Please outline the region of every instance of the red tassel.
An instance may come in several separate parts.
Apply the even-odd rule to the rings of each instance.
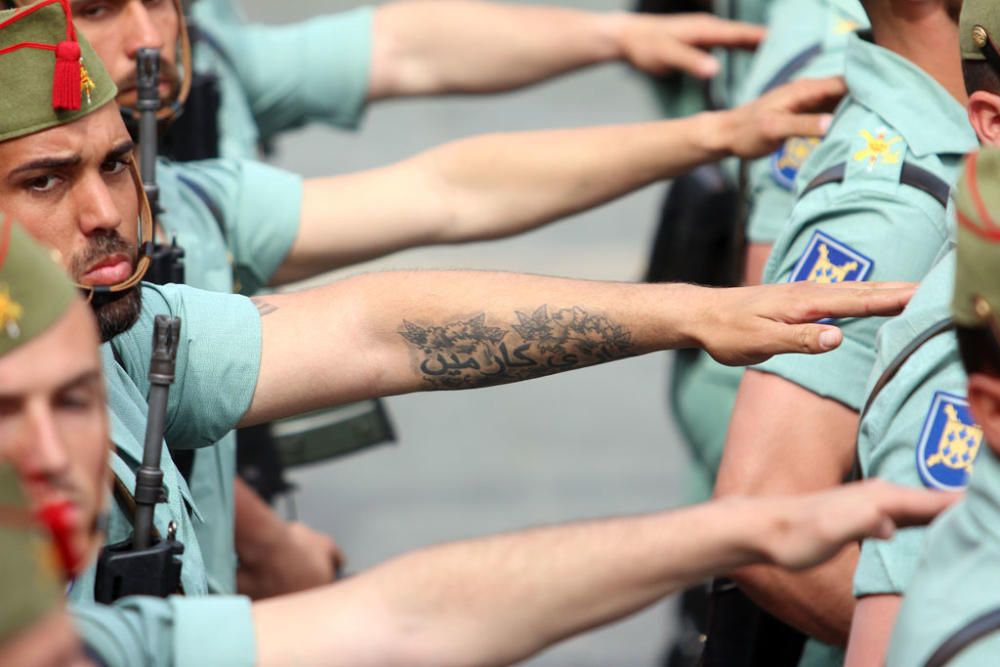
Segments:
[[[81,51],[79,44],[74,41],[63,41],[56,46],[56,62],[53,83],[53,109],[76,110],[81,108],[81,95],[82,79],[80,59]]]

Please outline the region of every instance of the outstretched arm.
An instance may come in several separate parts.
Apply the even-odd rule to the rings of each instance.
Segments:
[[[889,537],[895,527],[926,522],[954,500],[939,494],[869,482],[817,495],[798,498],[731,499],[671,513],[550,528],[434,548],[404,556],[337,586],[257,604],[253,610],[260,665],[282,664],[291,658],[303,664],[393,667],[500,665],[519,661],[564,638],[630,614],[683,587],[747,563],[766,562],[792,568],[808,568],[835,553],[844,543],[867,536]]]
[[[664,349],[702,346],[723,363],[751,364],[783,352],[819,353],[839,346],[842,334],[833,326],[807,323],[830,317],[899,312],[911,295],[912,286],[790,284],[721,290],[685,285],[643,285],[582,281],[503,273],[422,271],[378,273],[360,276],[311,291],[263,297],[256,301],[263,317],[263,353],[257,387],[243,426],[338,403],[423,390],[473,388],[525,380]]]
[[[510,236],[609,201],[657,181],[674,177],[696,166],[731,155],[754,157],[773,151],[788,136],[816,136],[825,133],[829,117],[822,113],[844,94],[844,83],[838,78],[799,81],[776,90],[747,105],[727,112],[707,113],[680,120],[607,127],[489,135],[446,144],[389,167],[342,176],[309,180],[305,184],[299,230],[292,248],[273,281],[281,284],[413,246],[461,242]]]
[[[719,63],[705,49],[716,47],[754,49],[766,34],[762,27],[724,20],[708,14],[640,15],[629,13],[598,13],[555,7],[530,7],[460,0],[430,0],[422,2],[396,2],[381,6],[376,13],[368,99],[451,93],[485,93],[519,88],[576,69],[603,62],[622,60],[654,75],[680,69],[700,78],[709,78],[719,72]]]

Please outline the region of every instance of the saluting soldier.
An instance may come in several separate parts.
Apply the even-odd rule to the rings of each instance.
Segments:
[[[962,502],[926,532],[922,557],[912,570],[892,637],[887,664],[893,667],[923,665],[945,640],[985,613],[1000,608],[1000,538],[997,509],[1000,496],[1000,424],[998,418],[1000,403],[1000,319],[1000,295],[997,278],[1000,267],[1000,226],[995,213],[1000,209],[1000,150],[989,148],[971,156],[957,191],[958,223],[952,310],[962,364],[968,375],[967,404],[955,408],[958,424],[948,414],[944,428],[949,430],[944,442],[932,442],[922,462],[938,484],[968,475],[968,486]],[[996,633],[973,644],[947,664],[956,667],[995,665],[1000,644]],[[996,23],[996,7],[992,5],[976,12],[991,35]],[[945,460],[944,466],[927,465],[937,456]]]
[[[24,220],[28,229],[55,250],[92,301],[104,344],[101,353],[107,379],[113,439],[117,447],[111,463],[119,492],[133,487],[145,432],[153,315],[165,313],[182,318],[184,330],[177,357],[177,384],[170,397],[165,441],[178,448],[211,446],[233,428],[336,403],[414,391],[471,388],[524,380],[666,348],[703,344],[722,361],[747,364],[787,350],[823,352],[839,344],[839,330],[826,324],[799,324],[819,318],[898,312],[911,293],[910,287],[832,288],[805,284],[717,291],[687,285],[651,286],[572,281],[521,275],[466,272],[401,272],[360,276],[319,289],[255,300],[180,286],[138,286],[148,262],[151,219],[132,159],[133,146],[113,100],[117,90],[92,49],[74,30],[65,3],[47,0],[24,10],[0,13],[1,87],[8,92],[0,101],[0,196],[4,212]],[[115,641],[143,626],[144,656],[153,660],[178,637],[210,632],[219,649],[241,642],[249,631],[249,607],[238,597],[200,601],[210,587],[192,521],[200,511],[166,451],[163,466],[166,502],[156,507],[155,526],[160,535],[174,535],[185,544],[181,581],[186,598],[130,601],[112,608],[87,603],[94,594],[94,568],[77,577],[71,591],[87,640]],[[127,496],[113,505],[108,530],[110,542],[123,541],[132,530]],[[665,153],[680,162],[699,159],[683,122],[668,132],[679,145]],[[223,628],[204,620],[223,608],[234,620]],[[82,69],[87,69],[88,95],[81,94]]]
[[[950,235],[946,211],[950,186],[956,178],[962,156],[979,144],[964,109],[967,99],[959,61],[958,2],[911,3],[899,0],[868,0],[863,3],[875,32],[848,34],[845,71],[849,92],[824,140],[797,174],[798,199],[765,267],[765,282],[807,281],[817,283],[879,279],[921,280],[933,265]],[[882,319],[843,321],[847,344],[828,360],[776,359],[747,371],[739,389],[716,489],[717,494],[761,494],[835,486],[851,473],[859,414],[866,396],[866,381],[874,362],[875,336]],[[758,567],[735,573],[743,590],[766,609],[811,636],[837,647],[846,646],[854,604],[850,584],[858,553],[852,546],[839,558],[807,575],[790,576]],[[838,665],[844,658],[839,650],[830,650],[829,663]]]
[[[287,665],[289,660],[312,665],[436,667],[448,664],[509,664],[538,652],[557,640],[630,614],[694,580],[737,565],[758,561],[805,568],[833,554],[846,541],[870,535],[888,537],[895,528],[929,520],[950,502],[936,494],[873,483],[811,497],[716,503],[680,512],[561,526],[437,547],[406,555],[341,584],[252,604],[246,598],[178,596],[165,600],[127,598],[104,613],[117,622],[96,627],[94,617],[78,607],[76,619],[95,656],[108,665]],[[0,413],[0,426],[10,463],[30,484],[34,511],[54,500],[72,499],[72,509],[63,524],[90,545],[106,487],[109,434],[96,324],[91,313],[46,253],[8,218],[0,223],[0,238],[27,271],[0,270],[7,298],[6,325],[0,332],[0,371],[9,408]],[[50,577],[23,608],[5,610],[19,627],[45,613],[58,590]],[[25,636],[29,649],[45,651],[74,644],[48,627],[44,638]],[[162,613],[144,619],[128,612],[136,606],[158,604]],[[34,311],[39,304],[48,315],[42,324]],[[19,553],[3,549],[4,559]],[[43,605],[38,593],[49,592]]]
[[[447,145],[386,168],[340,177],[304,180],[299,176],[247,160],[224,160],[178,164],[160,161],[157,174],[163,212],[159,220],[165,233],[185,249],[186,284],[216,291],[254,293],[264,286],[286,283],[408,247],[433,243],[453,243],[513,235],[599,204],[716,156],[714,148],[677,163],[674,152],[657,144],[656,137],[675,136],[669,123],[625,127],[487,136]],[[240,529],[235,536],[245,555],[241,566],[252,573],[275,553],[259,545],[283,545],[280,562],[301,560],[305,566],[275,577],[293,588],[330,579],[334,559],[317,557],[325,543],[284,525],[240,486],[220,485],[218,480],[235,476],[235,437],[228,433],[217,448],[197,453],[189,485],[203,515],[196,524],[214,592],[234,592],[236,585],[236,555],[233,549],[234,514],[253,512],[253,519],[235,522],[239,527],[254,526],[254,535]],[[787,88],[731,112],[701,115],[685,122],[708,143],[725,140],[729,120],[717,125],[711,119],[734,119],[738,154],[755,155],[772,150],[784,137],[803,132],[819,134],[824,116],[806,112],[835,98],[843,85],[826,79]],[[117,99],[125,105],[134,104],[135,46],[163,46],[164,72],[174,72],[181,24],[166,2],[148,9],[140,3],[128,3],[128,12],[77,19],[78,28],[96,39],[97,51],[123,88]],[[165,89],[165,105],[170,108],[176,99]]]

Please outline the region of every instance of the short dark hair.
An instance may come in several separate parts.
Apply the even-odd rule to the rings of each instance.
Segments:
[[[969,95],[979,91],[1000,95],[1000,74],[986,60],[962,60],[963,76],[966,90]]]
[[[982,373],[993,376],[1000,377],[1000,344],[994,336],[991,328],[985,326],[981,327],[970,327],[958,326],[956,330],[959,352],[963,365],[967,374]]]

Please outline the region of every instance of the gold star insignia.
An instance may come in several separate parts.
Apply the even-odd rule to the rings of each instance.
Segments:
[[[18,338],[20,335],[20,330],[17,324],[23,315],[23,307],[10,296],[9,288],[4,284],[0,284],[0,330],[4,330],[10,338]]]

